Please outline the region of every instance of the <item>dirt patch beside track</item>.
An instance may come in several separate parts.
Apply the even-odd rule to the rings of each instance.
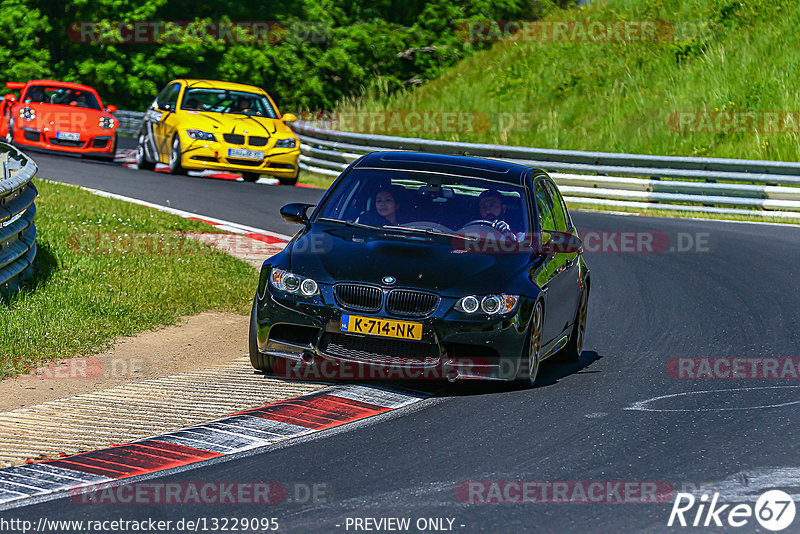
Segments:
[[[112,349],[92,357],[67,359],[41,369],[35,375],[4,380],[0,382],[0,413],[74,395],[94,392],[120,385],[223,364],[247,353],[249,317],[228,313],[205,312],[181,320],[179,324],[118,340]]]

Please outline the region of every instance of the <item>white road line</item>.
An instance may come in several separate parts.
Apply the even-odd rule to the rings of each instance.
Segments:
[[[292,240],[292,236],[220,219],[205,215],[190,212],[149,202],[143,200],[125,196],[105,191],[81,186],[76,186],[81,189],[91,193],[102,197],[115,199],[148,207],[167,213],[173,214],[185,218],[191,218],[202,219],[208,221],[235,233],[254,233],[272,237],[286,241]],[[64,185],[74,185],[52,180],[47,180],[56,183]]]
[[[715,390],[709,390],[693,391],[670,394],[659,396],[644,400],[635,402],[623,410],[636,411],[661,412],[689,412],[712,411],[744,411],[748,410],[776,408],[800,404],[800,400],[795,400],[782,403],[775,403],[745,406],[702,408],[704,407],[678,408],[656,408],[650,407],[650,404],[661,400],[684,396],[690,396],[710,394],[720,394],[736,392],[763,390],[790,389],[800,388],[800,386],[792,385],[794,386],[773,386],[730,388]]]

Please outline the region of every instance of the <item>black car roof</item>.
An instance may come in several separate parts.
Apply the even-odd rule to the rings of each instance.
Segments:
[[[357,162],[354,168],[363,169],[409,170],[446,173],[466,177],[486,179],[518,185],[523,183],[525,174],[535,170],[525,166],[502,161],[466,156],[457,156],[399,151],[388,151],[386,152],[374,152],[366,155]]]

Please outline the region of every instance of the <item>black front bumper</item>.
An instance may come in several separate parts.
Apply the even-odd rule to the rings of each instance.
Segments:
[[[502,316],[477,315],[473,316],[452,310],[457,298],[442,297],[435,311],[424,317],[398,317],[385,312],[369,313],[345,310],[336,303],[331,285],[320,285],[321,295],[311,298],[289,296],[267,287],[257,300],[257,338],[259,351],[276,358],[272,371],[278,376],[293,378],[346,379],[468,379],[513,380],[518,374],[521,355],[525,349],[533,300],[522,296],[515,310]],[[342,314],[384,318],[423,324],[422,341],[417,341],[343,332],[340,327]]]

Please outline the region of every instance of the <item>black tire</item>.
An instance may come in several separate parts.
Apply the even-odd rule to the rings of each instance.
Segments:
[[[245,182],[255,182],[259,179],[261,175],[257,173],[251,172],[242,172],[241,175]]]
[[[138,169],[143,170],[149,170],[151,171],[155,169],[156,163],[151,161],[147,159],[146,152],[146,148],[145,144],[147,141],[145,134],[140,134],[138,138],[138,144],[137,144],[135,160]]]
[[[181,157],[182,151],[179,137],[175,134],[171,147],[169,161],[169,174],[178,175],[186,174],[186,170],[181,166]]]
[[[525,346],[524,352],[520,356],[520,366],[516,381],[517,385],[528,387],[534,387],[541,365],[540,355],[541,347],[542,328],[544,315],[543,307],[541,301],[537,301],[534,307],[531,318],[531,324],[529,328],[529,336]]]
[[[561,362],[567,362],[571,363],[580,361],[580,355],[582,351],[587,321],[589,289],[588,283],[581,295],[578,306],[569,341],[553,358]]]
[[[113,140],[113,149],[112,153],[108,155],[107,159],[111,162],[115,161],[117,146],[118,148],[119,137],[118,139],[118,134],[115,133]]]
[[[255,369],[264,373],[271,373],[274,361],[274,357],[262,354],[258,349],[257,338],[257,326],[256,313],[257,299],[254,299],[253,307],[251,313],[249,335],[249,352],[251,363],[254,368]]]
[[[13,145],[13,139],[14,119],[12,118],[9,119],[9,124],[8,131],[4,139],[4,142],[10,145]]]
[[[299,168],[298,170],[293,177],[278,177],[278,178],[280,185],[286,185],[293,186],[297,184],[299,176]]]

